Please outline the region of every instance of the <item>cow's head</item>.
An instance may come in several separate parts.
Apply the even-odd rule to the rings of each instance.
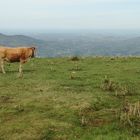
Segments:
[[[34,47],[29,48],[32,50],[31,58],[34,58],[36,53],[36,48]]]

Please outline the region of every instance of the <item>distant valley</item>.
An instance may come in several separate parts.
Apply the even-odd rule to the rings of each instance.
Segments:
[[[38,51],[38,55],[41,57],[52,57],[73,56],[98,56],[96,55],[105,56],[122,56],[131,55],[135,56],[136,55],[140,55],[140,38],[139,36],[135,37],[131,37],[107,35],[88,33],[85,34],[83,33],[76,34],[72,33],[57,33],[59,34],[53,33],[49,33],[51,34],[39,34],[27,36],[25,35],[10,35],[0,34],[0,44],[12,47],[21,46],[26,46],[33,45],[37,47]]]

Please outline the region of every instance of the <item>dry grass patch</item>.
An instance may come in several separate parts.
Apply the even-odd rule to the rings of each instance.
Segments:
[[[134,126],[138,126],[140,129],[140,101],[137,102],[132,104],[128,102],[125,102],[125,103],[122,109],[121,110],[120,115],[120,119],[121,123],[125,124],[124,125],[128,124],[126,125]]]
[[[109,78],[106,76],[105,77],[101,84],[100,88],[104,91],[108,91],[114,93],[114,95],[119,97],[122,96],[130,96],[138,94],[137,93],[135,89],[136,88],[131,87],[127,85],[122,85],[118,83],[113,81]]]
[[[113,92],[114,91],[118,88],[118,84],[113,81],[106,76],[104,77],[106,78],[104,78],[100,87],[102,90],[107,91]]]

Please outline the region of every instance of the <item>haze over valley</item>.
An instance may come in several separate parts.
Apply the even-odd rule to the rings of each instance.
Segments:
[[[56,32],[54,31],[43,33],[35,33],[37,32],[29,33],[23,33],[25,35],[18,35],[22,33],[12,33],[10,34],[6,33],[0,34],[0,44],[3,45],[14,47],[19,46],[28,46],[33,45],[37,47],[38,51],[38,55],[41,57],[53,57],[74,56],[98,56],[96,55],[103,56],[126,56],[131,55],[136,56],[140,54],[140,32],[136,31],[127,31],[123,32],[123,30],[121,31],[111,32],[102,30],[97,32],[98,31],[90,31],[86,30],[88,31],[60,31]]]

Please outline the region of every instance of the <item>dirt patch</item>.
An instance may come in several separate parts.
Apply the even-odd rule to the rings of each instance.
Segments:
[[[102,126],[106,124],[110,123],[110,121],[103,119],[89,119],[88,124],[90,126],[97,127]]]
[[[3,95],[5,96],[0,96],[0,103],[13,103],[12,99],[14,98],[7,96]]]

